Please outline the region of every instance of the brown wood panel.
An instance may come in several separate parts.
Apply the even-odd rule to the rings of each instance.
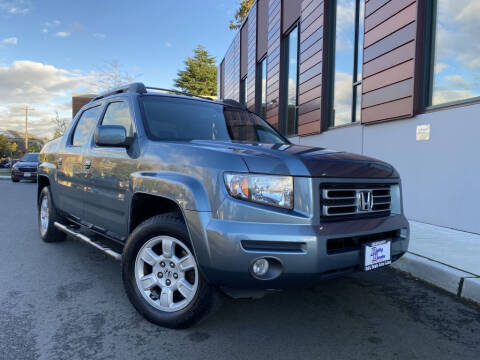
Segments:
[[[301,39],[300,51],[301,53],[308,49],[310,47],[315,43],[322,39],[323,35],[323,28],[324,27],[320,28],[312,34],[312,35],[305,39]]]
[[[257,0],[257,22],[258,26],[257,33],[257,61],[261,60],[266,53],[268,48],[267,44],[268,24],[268,4],[269,0]]]
[[[364,42],[364,46],[367,47],[391,34],[403,27],[415,21],[416,17],[416,1],[409,6],[375,28],[365,34]]]
[[[367,77],[379,72],[383,71],[387,69],[414,58],[415,54],[415,43],[416,42],[412,41],[388,53],[369,62],[364,65],[363,72],[363,76]]]
[[[281,0],[270,0],[269,3],[268,14],[269,18],[271,18],[281,9],[278,7],[281,3]]]
[[[298,126],[298,135],[301,136],[316,134],[321,132],[321,118],[320,120],[301,125]]]
[[[310,36],[316,31],[323,26],[323,18],[324,17],[320,16],[312,22],[312,23],[307,29],[303,29],[301,33],[301,37],[302,39],[306,39]]]
[[[303,0],[301,6],[301,12],[304,12],[310,4],[315,3],[313,4],[317,4],[313,6],[317,6],[321,4],[319,3],[322,3],[322,0]]]
[[[320,17],[322,17],[324,11],[323,8],[323,4],[314,9],[309,15],[310,16],[305,16],[305,14],[302,14],[302,28],[305,29],[309,27],[314,21]]]
[[[391,1],[383,7],[381,8],[373,14],[369,16],[365,19],[365,32],[369,31],[378,25],[382,23],[417,0],[394,0],[396,1]]]
[[[375,90],[362,95],[362,107],[366,108],[384,103],[390,102],[404,97],[413,96],[413,79],[409,79],[404,81],[387,86],[377,90]]]
[[[308,49],[302,53],[301,52],[300,59],[300,63],[302,63],[306,61],[311,57],[319,54],[321,58],[323,55],[322,49],[323,49],[323,41],[319,41],[313,45]]]
[[[299,94],[302,94],[313,89],[314,88],[322,86],[322,75],[319,75],[315,77],[304,83],[301,83],[299,86]]]
[[[365,5],[365,14],[366,16],[370,16],[373,12],[377,11],[379,8],[383,6],[391,0],[372,0],[370,1],[368,1]],[[397,0],[392,0],[393,1],[399,1]]]
[[[320,121],[321,117],[321,110],[319,109],[315,109],[317,110],[311,111],[311,112],[299,115],[298,122],[299,125],[302,125],[307,124],[313,122]]]
[[[248,15],[248,67],[247,90],[247,106],[250,111],[256,111],[256,84],[257,44],[256,40],[257,34],[257,9],[256,5],[252,6]]]
[[[315,65],[316,65],[321,62],[322,62],[321,52],[318,52],[318,53],[308,59],[300,64],[299,73],[301,74],[308,70]]]
[[[416,23],[414,22],[407,26],[392,34],[372,45],[364,50],[364,62],[370,61],[410,41],[415,38],[416,34]]]
[[[299,96],[299,104],[303,104],[308,102],[312,100],[317,98],[321,98],[321,87],[315,87],[315,88],[300,95]]]
[[[299,78],[299,83],[302,84],[306,82],[312,78],[322,73],[322,67],[323,63],[318,63],[318,64],[314,66],[300,75]]]
[[[406,62],[367,78],[364,78],[362,84],[364,94],[369,92],[383,87],[394,83],[402,81],[406,79],[412,78],[414,74],[414,69],[415,65],[413,59]]]
[[[319,7],[323,7],[323,1],[319,2],[321,3],[313,2],[302,11],[302,18],[305,19],[312,14],[315,9]]]
[[[310,101],[299,106],[298,111],[299,115],[301,115],[317,110],[321,108],[321,98],[317,98],[315,99]]]
[[[240,50],[241,55],[240,58],[241,65],[240,66],[241,70],[239,71],[241,72],[240,76],[242,79],[247,75],[248,67],[248,39],[247,35],[248,25],[248,19],[244,24],[240,31],[241,35],[240,44],[241,49]]]
[[[413,97],[407,97],[409,98],[402,99],[387,103],[377,106],[362,110],[362,123],[367,123],[371,122],[388,120],[403,117],[413,116]]]

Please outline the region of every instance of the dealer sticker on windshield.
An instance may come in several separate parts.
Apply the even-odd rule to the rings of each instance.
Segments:
[[[382,241],[374,242],[363,245],[364,263],[364,271],[367,271],[379,268],[391,264],[391,241],[387,240]]]

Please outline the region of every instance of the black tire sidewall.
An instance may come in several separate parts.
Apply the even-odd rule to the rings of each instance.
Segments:
[[[198,274],[198,286],[197,291],[193,300],[187,307],[175,312],[165,312],[154,308],[144,299],[136,284],[135,273],[135,263],[137,254],[145,243],[154,237],[163,235],[173,237],[183,242],[190,250],[195,257],[195,255],[190,242],[188,232],[185,225],[181,219],[170,216],[156,216],[141,224],[130,236],[124,249],[122,259],[122,272],[125,289],[130,300],[139,313],[143,315],[146,319],[158,325],[171,328],[184,328],[189,326],[198,321],[212,309],[215,295],[214,290],[203,277],[200,270],[197,261]]]
[[[42,190],[38,199],[38,209],[37,216],[39,231],[41,237],[44,242],[56,242],[61,241],[65,239],[66,235],[55,228],[54,223],[58,219],[55,207],[53,203],[52,198],[49,187],[47,186],[42,189]],[[47,197],[49,212],[49,219],[47,231],[42,235],[41,228],[41,224],[40,213],[41,203],[44,197]]]

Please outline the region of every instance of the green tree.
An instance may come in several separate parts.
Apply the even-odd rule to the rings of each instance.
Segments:
[[[178,72],[177,74],[178,78],[174,79],[174,86],[184,91],[197,95],[210,96],[216,96],[217,92],[217,68],[215,64],[216,58],[211,56],[208,52],[201,44],[194,51],[193,58],[189,56],[185,61],[185,69]]]
[[[2,135],[0,135],[0,156],[10,157],[11,156],[16,154],[17,152],[17,144],[14,142],[10,142],[6,136]]]
[[[234,20],[231,20],[230,23],[229,27],[231,30],[235,30],[239,28],[247,16],[250,9],[254,2],[254,0],[241,0],[240,2],[240,6],[236,11],[234,16]]]
[[[28,153],[29,152],[40,152],[42,148],[38,143],[33,143],[29,145]]]

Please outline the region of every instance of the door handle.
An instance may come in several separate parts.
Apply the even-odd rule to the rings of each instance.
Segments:
[[[59,158],[57,163],[57,167],[61,167],[63,163],[63,158]]]
[[[85,160],[84,162],[84,166],[85,170],[86,170],[90,169],[92,161],[90,160]]]

